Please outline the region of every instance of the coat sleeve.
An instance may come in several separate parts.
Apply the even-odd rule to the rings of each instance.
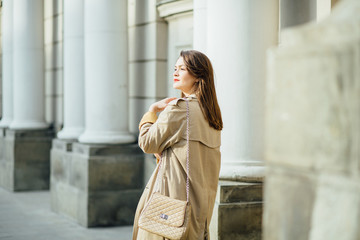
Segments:
[[[176,105],[168,105],[165,109],[159,116],[155,123],[149,122],[143,123],[140,129],[138,142],[141,149],[146,153],[161,153],[165,149],[173,145],[179,141],[184,133],[184,129],[186,128],[186,109],[183,109]]]

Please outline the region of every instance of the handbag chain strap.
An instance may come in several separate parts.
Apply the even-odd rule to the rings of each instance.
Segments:
[[[187,160],[186,164],[187,174],[186,186],[187,202],[189,202],[189,176],[190,172],[189,163],[189,157],[190,153],[189,148],[189,100],[186,98],[184,98],[186,102],[186,108],[187,112],[186,116],[187,122],[186,129],[187,139]],[[155,185],[157,185],[159,184],[160,176],[160,171],[162,164],[162,154],[161,152],[160,158],[156,181]],[[155,186],[155,190],[156,188],[158,186]]]

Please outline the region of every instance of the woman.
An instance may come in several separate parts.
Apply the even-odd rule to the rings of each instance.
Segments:
[[[181,91],[183,97],[188,98],[190,123],[189,130],[190,164],[190,196],[191,214],[186,240],[209,239],[208,229],[212,214],[217,188],[220,166],[220,134],[223,126],[220,109],[217,100],[214,83],[213,69],[210,60],[203,54],[197,51],[192,50],[181,52],[175,66],[173,87]],[[187,153],[186,134],[187,112],[185,99],[167,98],[151,105],[148,112],[144,115],[139,125],[140,132],[139,137],[139,145],[145,153],[153,153],[157,156],[162,155],[162,167],[164,174],[161,180],[161,193],[174,199],[186,200],[186,169]],[[157,169],[155,169],[140,199],[135,216],[133,234],[133,240],[163,240],[163,237],[148,232],[138,227],[139,216],[154,189]],[[156,112],[161,112],[158,119]]]

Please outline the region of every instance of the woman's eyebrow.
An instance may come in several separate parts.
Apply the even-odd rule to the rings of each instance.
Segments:
[[[179,66],[178,67],[186,66],[184,65],[180,64],[182,65],[175,65],[175,67]]]

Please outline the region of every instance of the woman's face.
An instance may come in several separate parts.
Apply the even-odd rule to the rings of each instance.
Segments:
[[[187,70],[182,57],[180,57],[177,61],[175,65],[174,73],[173,74],[173,88],[180,90],[185,94],[188,95],[192,93],[195,82],[197,81],[195,77],[190,74]]]

